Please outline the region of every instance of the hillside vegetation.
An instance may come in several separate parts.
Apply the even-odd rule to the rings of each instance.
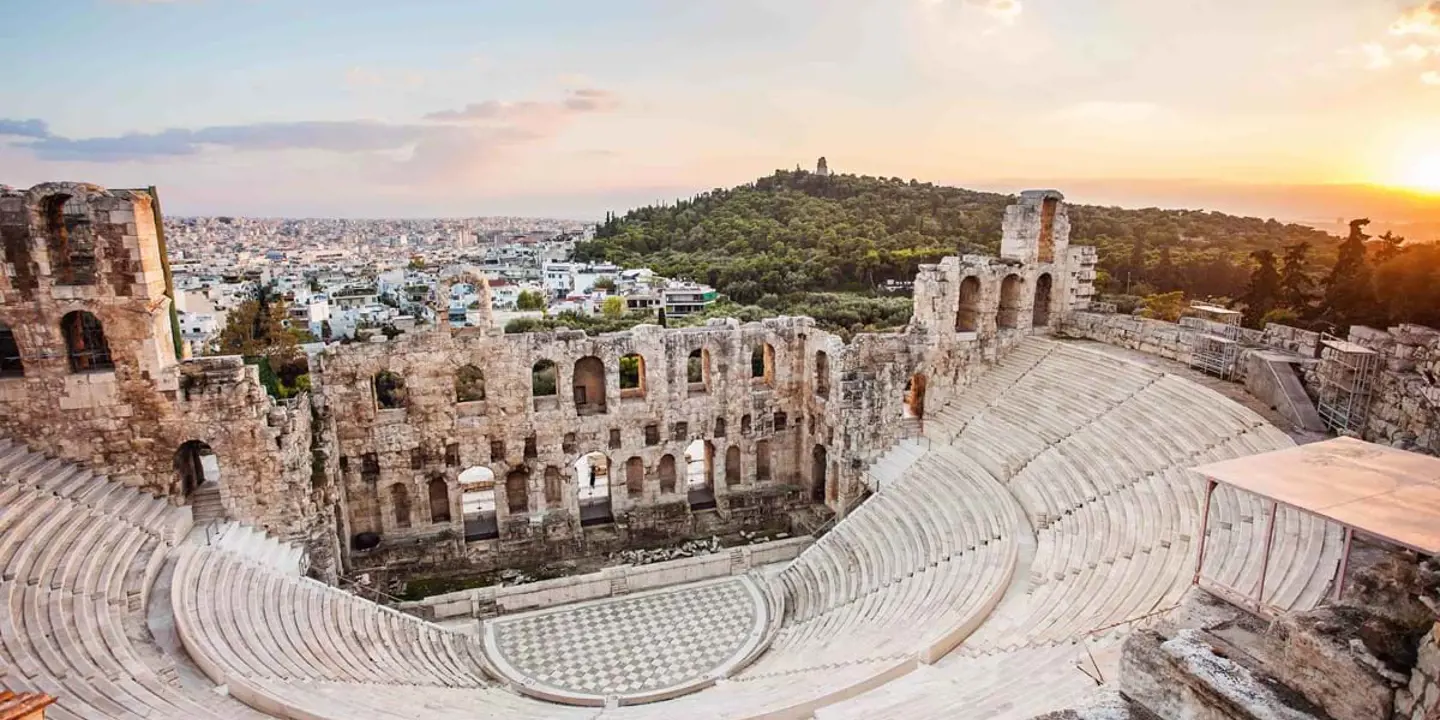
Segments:
[[[902,325],[909,316],[897,312],[896,298],[881,296],[885,281],[910,281],[921,264],[935,262],[948,254],[997,253],[1004,209],[1015,197],[891,178],[845,175],[823,176],[799,170],[783,171],[736,188],[714,190],[671,205],[649,206],[606,217],[593,241],[577,245],[577,258],[649,266],[661,274],[707,282],[738,305],[753,306],[763,314],[810,314],[827,327],[849,332]],[[1319,304],[1322,279],[1337,261],[1341,239],[1310,227],[1208,211],[1147,209],[1070,205],[1071,244],[1096,246],[1100,258],[1098,289],[1125,309],[1175,304],[1175,298],[1233,300],[1252,295],[1253,275],[1284,255],[1288,295],[1251,303],[1294,322],[1324,322],[1327,315]],[[1374,317],[1386,316],[1377,306]]]

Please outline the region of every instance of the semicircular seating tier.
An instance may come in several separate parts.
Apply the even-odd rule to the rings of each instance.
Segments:
[[[562,706],[523,696],[500,681],[480,642],[300,576],[297,558],[261,533],[234,526],[210,543],[183,544],[190,512],[0,439],[0,564],[8,609],[0,623],[0,683],[10,689],[44,691],[61,698],[56,716],[86,718],[260,717],[348,720],[355,718],[552,718],[949,717],[981,711],[985,717],[1023,718],[1075,704],[1095,685],[1074,669],[1077,651],[1115,647],[1125,631],[1176,605],[1193,574],[1203,481],[1187,469],[1201,463],[1286,447],[1291,440],[1255,414],[1207,388],[1151,367],[1078,346],[1032,338],[1022,343],[925,421],[929,442],[909,442],[894,477],[765,584],[780,623],[762,656],[707,689],[664,702],[607,708]],[[1324,594],[1340,552],[1336,528],[1299,513],[1280,511],[1264,589],[1265,603],[1281,609],[1311,608]],[[1205,575],[1246,592],[1259,590],[1266,506],[1256,498],[1221,489],[1212,500]],[[167,559],[175,558],[169,597],[182,645],[213,684],[227,687],[229,698],[176,681],[168,660],[144,632],[144,607]]]

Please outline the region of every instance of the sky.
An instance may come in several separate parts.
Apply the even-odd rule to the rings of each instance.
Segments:
[[[1209,208],[1297,219],[1332,219],[1369,212],[1398,220],[1440,220],[1440,0],[408,0],[49,0],[0,4],[0,183],[19,187],[62,178],[119,187],[157,185],[170,214],[329,216],[541,215],[582,219],[748,181],[827,156],[833,170],[1006,191],[1053,186],[1080,202]]]

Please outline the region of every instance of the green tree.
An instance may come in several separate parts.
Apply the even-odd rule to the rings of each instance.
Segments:
[[[1178,322],[1186,306],[1183,292],[1178,290],[1165,293],[1150,295],[1143,298],[1141,314],[1145,317],[1170,322]]]
[[[1253,328],[1260,328],[1264,317],[1275,308],[1278,299],[1280,278],[1276,268],[1276,257],[1271,250],[1259,250],[1251,254],[1257,265],[1251,275],[1249,287],[1242,299],[1245,305],[1243,320],[1246,326]]]
[[[414,255],[410,257],[407,267],[411,270],[418,271],[426,269],[426,262],[423,256],[419,255]]]
[[[544,310],[547,306],[544,296],[540,291],[525,290],[520,292],[517,297],[516,304],[517,309],[524,311]]]
[[[603,276],[596,279],[592,285],[595,290],[602,290],[609,293],[615,292],[617,286],[614,278],[607,276]]]
[[[1279,301],[1283,306],[1291,308],[1302,318],[1308,315],[1313,295],[1313,282],[1307,272],[1309,245],[1307,241],[1285,246],[1279,282]]]
[[[1365,243],[1369,236],[1362,230],[1371,221],[1363,218],[1351,221],[1349,234],[1341,246],[1334,266],[1325,280],[1324,317],[1342,329],[1353,324],[1362,324],[1376,319],[1377,303],[1369,265],[1366,258]]]
[[[259,365],[262,383],[273,397],[287,398],[309,386],[308,360],[299,347],[300,341],[314,338],[306,330],[287,328],[288,306],[283,299],[276,297],[267,285],[257,289],[255,298],[243,302],[227,316],[227,323],[216,344],[219,354],[242,355],[247,363]]]
[[[618,296],[611,295],[605,298],[601,306],[601,314],[605,317],[611,319],[618,319],[624,316],[626,312],[626,304],[624,299]]]

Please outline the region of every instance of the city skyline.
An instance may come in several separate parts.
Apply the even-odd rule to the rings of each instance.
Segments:
[[[1440,221],[1440,139],[1425,123],[1440,114],[1440,3],[1281,0],[1273,3],[1001,0],[728,2],[506,3],[425,2],[406,6],[324,0],[296,7],[263,0],[65,0],[45,6],[0,8],[0,61],[13,70],[0,95],[0,181],[19,186],[71,178],[115,186],[158,185],[172,214],[388,217],[526,215],[584,219],[740,183],[826,155],[835,170],[1010,192],[1031,186],[1058,186],[1076,202],[1209,208],[1315,222],[1368,213],[1412,223]]]

